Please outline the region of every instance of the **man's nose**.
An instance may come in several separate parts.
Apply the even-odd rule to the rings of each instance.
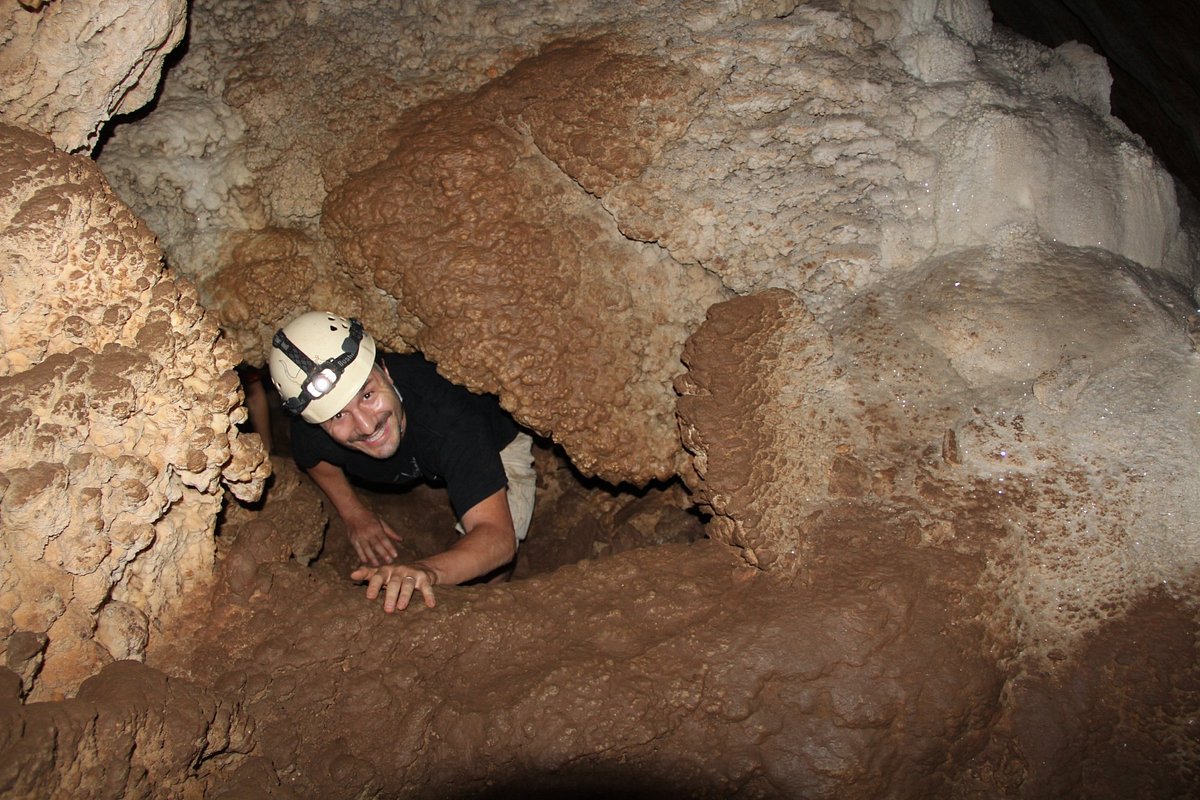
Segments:
[[[350,411],[351,418],[354,424],[355,433],[364,436],[368,436],[374,432],[375,426],[374,415],[364,409],[358,408],[352,408]]]

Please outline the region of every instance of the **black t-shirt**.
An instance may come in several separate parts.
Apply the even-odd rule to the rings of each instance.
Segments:
[[[518,435],[517,427],[492,396],[477,395],[444,379],[419,353],[399,355],[385,353],[381,359],[400,394],[406,415],[406,432],[395,454],[387,459],[378,459],[337,444],[321,427],[294,416],[291,428],[292,455],[301,468],[308,469],[323,461],[342,468],[346,473],[374,483],[403,484],[422,479],[444,480],[456,515],[460,518],[467,511],[508,484],[499,453]]]

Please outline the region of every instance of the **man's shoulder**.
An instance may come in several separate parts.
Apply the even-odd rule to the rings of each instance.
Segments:
[[[432,403],[435,407],[460,402],[470,397],[471,393],[466,389],[445,378],[438,370],[435,364],[418,352],[401,354],[385,354],[381,359],[393,383],[400,392],[402,398]]]
[[[432,381],[440,383],[447,382],[438,372],[435,365],[418,352],[410,353],[385,353],[379,358],[394,381],[401,380],[419,381],[423,382]]]
[[[325,461],[341,465],[341,449],[320,426],[309,423],[298,416],[292,416],[290,424],[290,439],[293,458],[302,468],[309,468],[319,461]]]

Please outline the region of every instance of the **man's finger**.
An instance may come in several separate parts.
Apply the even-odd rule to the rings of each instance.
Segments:
[[[402,591],[402,581],[393,577],[387,582],[384,604],[384,611],[390,613],[396,610],[397,604],[397,597]]]
[[[416,577],[409,575],[402,578],[399,594],[399,599],[398,608],[402,610],[407,608],[416,585]]]
[[[389,548],[385,546],[386,540],[382,538],[374,539],[370,544],[372,557],[385,564],[391,563],[394,559],[394,553],[389,553]]]
[[[355,539],[350,539],[361,564],[366,564],[370,563],[369,554],[364,545]],[[372,567],[377,565],[371,564]]]
[[[429,584],[424,584],[419,587],[421,591],[426,606],[430,608],[434,607],[436,603],[434,595],[433,586]]]
[[[390,564],[397,556],[397,550],[387,539],[383,538],[376,541],[376,548],[382,560]]]
[[[377,597],[380,590],[388,581],[388,578],[381,569],[380,571],[375,571],[370,578],[366,595],[369,600],[373,600]]]

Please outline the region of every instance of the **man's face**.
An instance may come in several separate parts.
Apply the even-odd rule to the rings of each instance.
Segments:
[[[363,386],[350,402],[337,414],[320,425],[337,443],[375,458],[384,459],[393,455],[399,447],[402,436],[403,409],[389,377],[380,367],[375,366]]]

